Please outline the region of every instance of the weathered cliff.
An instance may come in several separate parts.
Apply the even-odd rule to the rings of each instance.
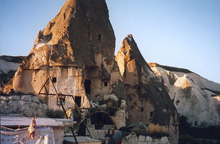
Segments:
[[[166,125],[178,123],[177,112],[162,82],[157,78],[148,65],[141,54],[132,36],[133,35],[128,35],[123,41],[120,49],[116,56],[116,60],[119,66],[120,71],[122,76],[123,76],[123,80],[126,86],[126,89],[129,108],[129,122],[134,123],[140,121],[147,123],[152,122],[157,124]]]
[[[161,65],[154,63],[148,63],[153,71],[164,83],[166,87],[170,97],[178,112],[182,116],[187,117],[192,126],[207,127],[211,125],[214,126],[220,124],[220,84],[210,81],[188,70],[184,69],[166,66]]]
[[[107,6],[104,0],[95,0],[91,1],[87,0],[67,0],[63,6],[60,11],[53,20],[51,20],[43,31],[39,31],[38,35],[34,43],[34,45],[28,56],[24,59],[13,79],[11,84],[14,90],[18,92],[29,93],[37,93],[42,85],[44,81],[46,81],[47,76],[51,74],[53,67],[64,67],[75,66],[80,67],[88,71],[88,69],[100,67],[101,68],[96,70],[100,72],[99,76],[109,80],[111,78],[109,73],[112,69],[107,71],[106,65],[113,65],[114,61],[115,39],[114,32],[110,23],[109,18]],[[104,64],[103,62],[108,63]]]
[[[37,69],[41,66],[47,65],[51,66],[62,65],[62,66],[79,65],[94,66],[96,65],[95,58],[95,53],[100,52],[112,60],[114,56],[115,42],[115,38],[113,30],[108,17],[108,10],[106,4],[104,0],[95,0],[91,1],[85,0],[68,0],[63,6],[60,11],[53,20],[51,20],[43,31],[39,31],[38,35],[34,43],[34,45],[30,53],[25,60],[21,67],[21,68],[26,69]]]
[[[24,58],[24,56],[9,56],[3,55],[1,56],[0,57],[0,93],[3,93],[3,89],[4,87],[14,75],[18,68]]]

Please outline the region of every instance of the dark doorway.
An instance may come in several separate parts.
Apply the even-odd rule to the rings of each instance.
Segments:
[[[75,102],[79,108],[80,106],[81,108],[81,97],[80,96],[76,96],[75,98]]]
[[[101,128],[105,125],[114,125],[112,121],[108,115],[104,113],[99,112],[94,114],[91,116],[91,124],[95,125],[95,129],[103,129]]]
[[[101,34],[98,34],[98,40],[101,40],[102,38]]]
[[[86,94],[90,94],[91,92],[91,80],[87,79],[86,79],[84,83]]]
[[[86,136],[86,126],[85,125],[87,121],[85,119],[84,122],[81,123],[78,131],[78,135],[81,136]]]
[[[108,86],[108,82],[104,82],[104,86]]]

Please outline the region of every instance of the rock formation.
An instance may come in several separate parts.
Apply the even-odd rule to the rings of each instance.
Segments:
[[[0,83],[3,85],[7,84],[9,81],[14,75],[14,74],[17,70],[19,66],[24,58],[23,56],[0,56]]]
[[[146,124],[153,123],[161,125],[168,129],[170,137],[178,139],[178,115],[174,106],[163,84],[154,74],[145,61],[138,49],[133,37],[130,35],[123,40],[123,45],[118,53],[115,61],[114,57],[115,45],[115,36],[109,18],[108,11],[105,0],[67,0],[55,18],[49,22],[45,29],[39,32],[32,49],[28,56],[22,62],[10,83],[6,87],[13,89],[15,92],[36,94],[40,101],[47,104],[49,109],[62,110],[61,102],[68,111],[70,117],[73,116],[75,121],[77,121],[78,135],[84,135],[88,134],[85,128],[83,121],[89,125],[89,129],[93,132],[91,137],[103,139],[105,137],[104,132],[107,133],[108,129],[124,127],[126,124],[131,124],[139,122],[143,122]],[[80,108],[82,117],[75,117],[77,116],[74,110]],[[4,89],[8,94],[11,89]],[[56,94],[62,98],[57,99]],[[51,78],[49,82],[47,77]],[[170,139],[174,142],[176,140]]]
[[[95,138],[103,138],[105,131],[107,134],[108,128],[119,128],[126,125],[126,106],[124,86],[116,61],[114,60],[115,42],[115,36],[109,18],[107,6],[105,0],[67,0],[55,18],[49,22],[45,29],[39,32],[35,41],[32,49],[28,56],[22,62],[10,83],[6,86],[13,89],[16,93],[30,94],[36,94],[40,101],[46,103],[49,109],[62,110],[61,101],[64,105],[65,110],[72,111],[67,109],[74,109],[78,107],[84,109],[82,113],[82,117],[78,119],[74,117],[77,122],[78,127],[80,127],[79,132],[82,136],[86,134],[85,127],[81,121],[85,121],[90,127],[93,132],[92,135]],[[57,99],[56,92],[60,95],[61,99]],[[47,81],[50,75],[51,80]],[[97,126],[97,123],[104,126]],[[4,90],[9,93],[8,89]]]
[[[150,66],[154,73],[160,78],[161,78],[169,93],[169,95],[173,102],[179,114],[188,118],[189,123],[196,127],[207,127],[211,125],[215,126],[220,124],[220,84],[210,81],[188,70],[173,67],[165,66],[154,63],[149,63]]]
[[[178,122],[178,115],[176,109],[173,104],[162,82],[157,78],[144,59],[139,50],[132,36],[133,35],[128,35],[123,41],[120,49],[116,56],[116,60],[118,64],[122,77],[123,75],[123,80],[126,86],[126,94],[128,103],[129,119],[129,123],[135,123],[141,121],[147,124],[152,123],[169,126],[171,125],[176,127],[176,132],[177,134]]]
[[[62,66],[63,67],[77,66],[86,69],[94,69],[98,67],[102,67],[100,70],[100,75],[106,79],[110,79],[109,75],[106,73],[106,69],[104,65],[113,65],[114,61],[115,38],[113,30],[108,17],[108,10],[106,4],[104,0],[96,0],[92,1],[84,0],[68,0],[54,19],[50,21],[44,30],[39,32],[32,49],[28,56],[24,60],[13,80],[13,89],[18,92],[31,93],[37,93],[40,87],[46,79],[49,71],[51,71],[50,68]],[[31,73],[30,71],[44,70],[45,71],[39,71],[39,73]],[[27,77],[23,75],[30,75]],[[40,76],[40,82],[38,79]]]

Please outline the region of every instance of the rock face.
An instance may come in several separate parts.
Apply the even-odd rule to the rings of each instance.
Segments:
[[[23,56],[0,56],[0,93],[4,92],[3,91],[4,84],[5,86],[14,75],[18,68],[24,58]]]
[[[206,127],[212,125],[220,125],[220,84],[210,81],[188,70],[160,65],[155,63],[149,63],[151,68],[158,77],[162,79],[177,110],[180,115],[187,117],[192,126],[196,126]]]
[[[95,0],[91,1],[85,0],[68,0],[54,19],[50,21],[44,30],[40,31],[34,43],[34,46],[22,65],[22,69],[39,69],[39,67],[47,65],[52,66],[60,66],[58,65],[67,66],[75,65],[82,66],[96,66],[95,55],[97,53],[101,53],[113,61],[114,56],[115,42],[115,38],[113,30],[109,20],[108,10],[106,4],[104,0]],[[41,57],[38,56],[41,54]]]
[[[39,32],[32,49],[28,56],[22,62],[17,71],[5,90],[8,94],[12,88],[15,92],[26,93],[24,94],[32,93],[36,94],[39,99],[29,96],[14,97],[19,100],[19,105],[26,105],[22,108],[27,111],[27,115],[33,114],[27,109],[31,108],[35,109],[38,107],[37,103],[46,103],[49,109],[62,110],[61,101],[65,109],[69,111],[77,122],[78,130],[78,135],[88,135],[83,121],[88,124],[94,137],[102,139],[105,137],[104,133],[107,133],[109,129],[123,127],[127,124],[131,124],[139,122],[143,122],[147,124],[152,123],[161,125],[168,130],[171,142],[176,143],[174,139],[178,139],[178,116],[175,108],[162,82],[155,75],[145,61],[138,49],[133,37],[130,35],[123,40],[123,45],[118,53],[115,61],[114,57],[115,45],[115,38],[113,30],[109,20],[108,10],[104,0],[67,0],[55,18],[49,22],[45,29]],[[78,117],[74,110],[79,107],[82,108],[80,113],[82,117]],[[16,104],[13,102],[2,102],[3,107]],[[60,95],[60,99],[57,99],[56,94]]]
[[[103,79],[110,79],[109,70],[106,70],[106,65],[113,65],[114,61],[115,39],[114,33],[111,25],[109,19],[108,10],[106,4],[104,0],[95,0],[91,1],[87,0],[68,0],[54,19],[50,21],[44,30],[40,31],[34,43],[32,50],[22,63],[13,79],[13,88],[16,92],[33,93],[37,93],[39,90],[39,86],[41,86],[46,79],[50,71],[50,68],[57,67],[75,67],[75,66],[87,69],[94,69],[100,66],[100,75],[102,75]],[[38,80],[40,77],[40,81]]]
[[[108,132],[109,127],[115,127],[119,128],[125,126],[126,106],[124,86],[116,61],[114,60],[115,42],[115,37],[109,18],[108,11],[105,0],[67,0],[55,18],[49,22],[45,29],[39,32],[32,49],[28,56],[23,60],[11,82],[6,87],[11,88],[16,92],[25,93],[25,94],[32,93],[37,94],[41,102],[47,103],[49,109],[62,110],[60,102],[61,100],[65,110],[73,109],[79,107],[85,109],[86,112],[82,112],[83,117],[77,121],[78,126],[81,126],[78,132],[82,135],[86,134],[85,126],[80,125],[83,120],[95,131],[94,135],[99,136],[97,133],[102,133],[104,138],[104,132]],[[56,97],[56,93],[63,97],[60,100]],[[91,106],[93,105],[97,105],[97,108]],[[25,97],[21,100],[29,98]],[[50,77],[49,81],[47,81],[49,76]],[[94,104],[91,101],[97,102]],[[10,89],[8,89],[8,94]],[[105,117],[101,119],[100,117]]]
[[[129,110],[129,123],[135,123],[141,121],[147,124],[152,123],[163,125],[174,126],[178,126],[178,117],[176,109],[173,104],[162,82],[158,79],[145,61],[138,48],[132,36],[133,35],[128,35],[123,41],[120,49],[116,56],[116,60],[118,64],[122,77],[123,75],[123,80],[126,86],[126,93],[128,102]]]

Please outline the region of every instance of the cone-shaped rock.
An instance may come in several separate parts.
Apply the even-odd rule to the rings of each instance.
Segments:
[[[113,63],[115,63],[114,59],[115,41],[114,31],[113,30],[109,18],[107,6],[105,0],[67,0],[59,12],[54,19],[50,21],[44,30],[39,32],[35,41],[32,49],[28,56],[24,60],[20,66],[12,81],[10,82],[16,92],[31,93],[37,93],[45,81],[48,75],[53,76],[65,76],[65,74],[71,75],[71,71],[69,67],[78,67],[83,69],[83,73],[90,73],[92,76],[84,75],[82,82],[88,77],[98,77],[102,79],[110,80],[111,77],[110,72],[113,68],[107,68],[106,65],[112,67]],[[88,71],[93,68],[93,73]],[[69,70],[61,70],[61,67]]]
[[[123,75],[124,82],[126,86],[126,93],[128,101],[129,109],[129,123],[143,122],[147,124],[152,123],[162,125],[166,125],[173,126],[178,124],[177,112],[163,84],[155,75],[144,59],[139,50],[132,36],[133,35],[128,35],[123,41],[120,49],[116,56],[116,60],[118,64],[122,77]]]
[[[114,33],[109,20],[108,11],[106,4],[104,0],[95,0],[91,1],[85,0],[67,0],[63,7],[54,19],[50,21],[44,30],[40,31],[35,41],[34,46],[22,66],[23,69],[38,69],[39,67],[47,64],[51,66],[62,65],[82,65],[91,66],[95,65],[94,54],[97,52],[101,52],[110,59],[114,58],[115,38]]]

